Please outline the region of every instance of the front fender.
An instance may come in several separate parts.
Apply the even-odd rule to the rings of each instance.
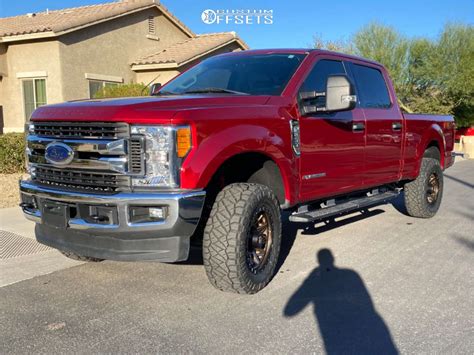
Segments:
[[[230,158],[238,154],[254,152],[266,155],[276,163],[280,171],[285,188],[285,198],[290,202],[292,193],[292,186],[298,185],[292,181],[292,177],[295,176],[293,164],[292,153],[285,144],[285,138],[289,140],[289,128],[287,131],[288,137],[282,137],[274,131],[262,126],[249,124],[242,124],[235,126],[229,127],[213,133],[203,139],[197,147],[188,158],[183,165],[181,175],[182,187],[188,189],[205,188],[213,176],[224,162]]]

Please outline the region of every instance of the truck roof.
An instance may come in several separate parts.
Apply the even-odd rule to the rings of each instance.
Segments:
[[[263,54],[276,54],[280,53],[291,54],[305,54],[312,53],[334,55],[340,57],[349,59],[353,59],[366,62],[372,64],[383,67],[382,64],[372,60],[344,53],[326,50],[310,48],[272,48],[268,49],[257,49],[232,52],[225,53],[220,55],[226,56],[229,55],[240,55]]]

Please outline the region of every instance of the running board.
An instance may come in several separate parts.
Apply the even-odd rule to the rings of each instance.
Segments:
[[[333,217],[362,209],[376,205],[385,203],[390,200],[398,196],[399,192],[397,191],[386,191],[386,192],[374,194],[372,195],[358,198],[321,208],[307,211],[295,212],[288,217],[291,222],[311,222],[324,220],[328,218]]]

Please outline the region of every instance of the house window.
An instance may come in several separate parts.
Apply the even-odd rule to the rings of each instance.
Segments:
[[[151,34],[155,34],[155,20],[154,16],[149,16],[148,19],[148,33]]]
[[[46,92],[46,79],[27,79],[22,81],[23,89],[23,94],[25,117],[28,121],[35,109],[47,103]]]
[[[106,87],[114,87],[119,85],[119,83],[113,82],[94,80],[89,80],[89,95],[91,99],[94,98],[97,93],[98,92],[102,89]]]

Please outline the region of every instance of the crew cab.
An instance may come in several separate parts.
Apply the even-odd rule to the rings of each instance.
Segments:
[[[425,219],[434,216],[440,205],[443,192],[443,170],[453,165],[454,122],[451,116],[403,114],[387,71],[381,64],[361,58],[322,50],[279,49],[275,50],[254,50],[222,54],[203,61],[145,97],[77,101],[39,107],[27,125],[28,176],[20,181],[21,207],[26,217],[36,222],[36,238],[40,242],[58,249],[71,258],[90,261],[107,259],[124,261],[149,260],[168,262],[184,261],[188,258],[191,240],[202,246],[205,270],[211,283],[220,290],[249,294],[257,292],[268,284],[275,272],[282,239],[282,210],[289,210],[289,222],[312,223],[387,202],[403,191],[407,214]]]

